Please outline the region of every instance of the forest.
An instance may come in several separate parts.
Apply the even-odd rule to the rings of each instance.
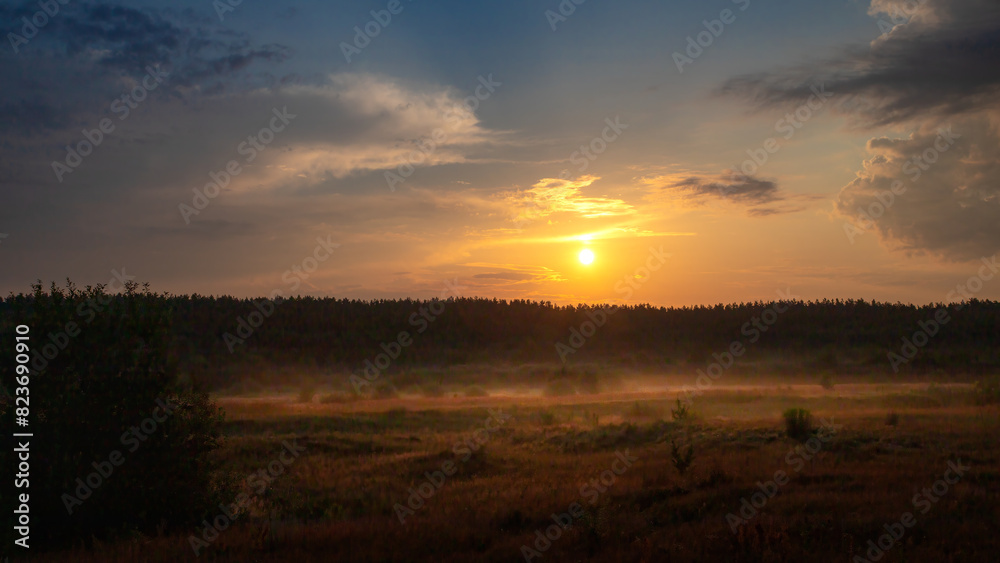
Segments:
[[[284,377],[327,376],[346,383],[350,374],[360,375],[374,366],[387,378],[422,370],[444,370],[461,366],[547,364],[570,370],[602,365],[665,374],[692,373],[707,366],[737,343],[743,351],[729,369],[730,373],[801,373],[803,369],[844,376],[881,376],[904,379],[912,376],[971,377],[1000,371],[1000,302],[974,299],[957,303],[916,305],[859,300],[752,302],[690,307],[655,307],[647,304],[613,305],[594,304],[560,305],[541,301],[476,298],[356,300],[306,297],[269,300],[216,296],[153,294],[167,312],[168,353],[181,373],[209,390],[226,389],[250,377],[259,384],[299,384]],[[85,298],[63,322],[84,331],[120,294],[104,295],[103,303]],[[30,310],[31,294],[11,295],[2,301],[0,316],[15,308]],[[65,338],[75,338],[64,329],[47,335],[51,353]],[[44,347],[33,352],[35,370],[46,362]]]

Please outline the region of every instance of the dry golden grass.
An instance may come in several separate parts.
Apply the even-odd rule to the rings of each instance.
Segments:
[[[228,470],[243,476],[262,467],[280,452],[282,440],[294,438],[307,449],[260,497],[261,509],[235,522],[200,557],[212,561],[523,561],[522,545],[533,545],[537,532],[553,524],[550,514],[567,512],[572,502],[580,503],[587,512],[533,561],[851,561],[905,512],[914,512],[918,523],[880,561],[995,561],[1000,549],[1000,453],[996,448],[1000,417],[996,407],[974,406],[967,385],[929,389],[924,385],[841,385],[829,392],[817,386],[717,388],[694,400],[695,419],[685,424],[669,421],[676,392],[655,390],[548,398],[492,392],[490,397],[401,398],[331,403],[298,403],[294,396],[256,399],[220,398],[230,418],[222,457]],[[195,558],[184,533],[44,556],[37,560],[112,561],[175,561]],[[785,437],[781,413],[788,407],[808,408],[817,422],[832,416],[843,428],[797,471],[785,458],[799,443]],[[733,534],[725,517],[781,469],[791,476],[755,517]],[[392,506],[406,503],[409,492],[450,459],[459,469],[401,525]],[[923,515],[910,503],[914,494],[942,477],[950,460],[960,459],[972,469]],[[452,447],[484,427],[488,409],[499,408],[513,416],[465,463]],[[613,467],[617,450],[638,458],[592,505],[580,486]],[[670,463],[670,440],[694,445],[694,465],[681,477]],[[889,411],[900,414],[897,427],[884,424]],[[659,421],[649,413],[666,413]]]

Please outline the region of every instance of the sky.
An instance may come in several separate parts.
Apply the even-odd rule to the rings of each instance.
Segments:
[[[1000,276],[993,280],[1000,233],[1000,2],[983,0],[734,0],[653,2],[644,0],[261,2],[235,0],[119,3],[68,0],[0,2],[0,230],[0,293],[28,291],[35,280],[97,284],[128,278],[174,294],[380,298],[470,296],[539,300],[562,304],[623,302],[678,306],[795,298],[847,298],[923,304],[1000,296]]]

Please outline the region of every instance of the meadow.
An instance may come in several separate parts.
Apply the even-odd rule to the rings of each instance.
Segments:
[[[412,387],[374,399],[318,387],[259,390],[254,394],[221,393],[213,398],[226,412],[221,448],[212,453],[222,464],[221,472],[244,492],[214,520],[180,534],[143,535],[45,554],[38,561],[178,561],[198,559],[206,561],[767,561],[995,561],[1000,549],[1000,454],[996,448],[1000,417],[997,405],[985,405],[971,384],[844,382],[822,386],[812,382],[721,381],[686,403],[680,389],[693,381],[680,378],[617,378],[613,389],[462,386]],[[794,437],[782,414],[795,407],[810,411],[804,434]]]

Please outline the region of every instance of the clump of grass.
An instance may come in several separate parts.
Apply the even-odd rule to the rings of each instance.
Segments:
[[[464,393],[465,397],[488,397],[489,395],[487,390],[481,386],[472,386],[466,389]]]
[[[693,462],[693,446],[689,443],[686,449],[679,448],[673,439],[671,441],[671,462],[680,475],[683,476],[686,471],[691,465]]]
[[[549,381],[543,391],[543,394],[548,397],[553,397],[571,395],[576,394],[576,390],[573,384],[568,379],[562,378]]]
[[[893,427],[897,426],[899,422],[899,417],[898,413],[890,411],[886,416],[885,421],[885,425]]]
[[[673,420],[680,422],[688,420],[691,416],[690,407],[686,402],[682,402],[679,396],[676,400],[676,407],[671,408],[671,415]]]
[[[809,439],[813,432],[812,417],[811,413],[807,409],[799,408],[792,408],[787,410],[783,413],[786,429],[786,435],[791,438],[803,442]]]

